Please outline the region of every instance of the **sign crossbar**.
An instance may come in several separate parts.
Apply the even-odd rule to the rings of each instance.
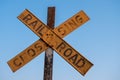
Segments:
[[[34,46],[35,48],[36,49],[41,52],[47,49],[48,48],[47,45],[48,45],[53,49],[62,57],[70,64],[79,72],[83,75],[85,75],[88,70],[94,65],[89,61],[73,48],[66,42],[62,39],[60,39],[64,37],[71,32],[79,26],[83,24],[89,20],[88,16],[82,11],[75,15],[73,17],[66,21],[58,27],[53,30],[52,30],[36,17],[29,11],[26,9],[27,10],[23,10],[25,11],[19,15],[18,18],[20,20],[27,26],[37,35],[43,40],[38,40],[38,42],[40,41],[44,47],[44,49],[39,45]],[[17,56],[13,58],[13,59],[8,62],[9,65],[13,71],[16,71],[17,70],[27,63],[31,60],[34,58],[27,60],[26,58],[26,62],[24,59],[25,62],[21,61],[21,59],[29,56],[28,55],[28,54],[32,56],[33,54],[35,55],[34,57],[38,56],[36,55],[35,54],[36,54],[34,50],[27,50],[27,52],[25,56],[23,54],[22,58],[20,56]],[[24,53],[21,53],[18,55],[22,54]],[[36,43],[35,41],[34,45]],[[30,48],[32,46],[31,44]],[[20,60],[20,63],[19,61]]]

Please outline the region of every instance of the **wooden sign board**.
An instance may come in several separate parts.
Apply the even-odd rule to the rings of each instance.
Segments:
[[[54,31],[58,36],[59,34],[59,37],[63,38],[64,37],[79,27],[83,24],[87,22],[89,19],[89,18],[85,13],[84,11],[81,11],[79,12],[72,17],[70,18],[66,21],[60,25],[56,28],[55,27]]]
[[[93,64],[90,62],[84,57],[80,54],[67,43],[63,40],[54,32],[47,26],[30,12],[31,11],[25,10],[18,18],[26,25],[37,35],[40,37],[52,48],[61,56],[70,64],[79,72],[83,75],[85,75],[86,72],[91,68]]]
[[[41,53],[45,50],[47,49],[47,45],[41,40],[39,40],[37,41],[23,51],[19,54],[13,58],[9,61],[8,60],[8,64],[12,70],[14,72],[26,64],[30,61]]]
[[[34,58],[40,54],[49,47],[40,39],[41,40],[38,40],[30,46],[20,53],[10,60],[9,59],[8,64],[14,73],[16,71],[19,69],[29,62]],[[81,11],[79,12],[69,19],[67,20],[63,23],[53,30],[54,32],[62,38],[69,34],[71,32],[76,29],[83,24],[89,20],[89,18],[85,13],[84,11]],[[31,54],[35,54],[31,56],[28,55]],[[26,17],[29,18],[31,17]],[[34,24],[35,26],[35,21]],[[70,30],[67,30],[68,29]]]

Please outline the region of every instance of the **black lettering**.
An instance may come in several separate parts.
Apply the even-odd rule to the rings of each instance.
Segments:
[[[64,51],[64,56],[69,57],[72,53],[72,49],[69,48]]]
[[[79,69],[80,68],[84,66],[85,64],[85,60],[82,58],[81,58],[77,61],[76,65]]]
[[[72,56],[68,59],[71,60],[72,60],[73,64],[75,64],[77,60],[78,56],[78,54],[76,54]]]
[[[37,33],[41,36],[43,36],[43,31],[45,27],[42,25],[41,25],[35,30],[39,32]]]
[[[41,30],[43,27],[42,23],[39,27],[37,27],[36,31]]]
[[[63,42],[59,45],[58,46],[56,49],[59,49],[59,52],[61,52],[63,48],[64,49],[66,46]]]
[[[58,27],[58,32],[62,33],[61,34],[61,35],[65,35],[66,31],[61,27],[59,29]],[[66,25],[65,23],[64,25]]]
[[[35,50],[34,49],[30,49],[27,51],[28,55],[32,57],[36,55]]]
[[[22,61],[24,62],[24,60],[22,56],[19,56]]]
[[[68,22],[69,26],[73,28],[75,27],[73,26],[77,26],[76,22],[74,20],[70,20],[72,21]]]
[[[28,25],[33,27],[34,30],[36,25],[37,25],[38,21],[36,21],[38,20],[34,21],[28,24]]]
[[[34,45],[36,46],[34,47],[38,50],[36,51],[41,51],[42,50],[42,46],[38,43]]]
[[[21,63],[17,57],[13,62],[15,66],[21,66],[22,62]]]
[[[26,15],[23,19],[26,23],[33,18],[32,17],[29,13],[28,15]]]
[[[24,62],[26,58],[26,54],[25,53],[19,56],[22,61],[23,62]]]
[[[81,15],[77,15],[75,18],[75,19],[78,23],[80,23],[78,22],[83,23],[83,21],[82,17],[79,16]]]

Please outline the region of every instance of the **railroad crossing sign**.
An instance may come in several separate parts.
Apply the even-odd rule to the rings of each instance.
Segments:
[[[76,29],[83,24],[89,20],[88,16],[86,15],[84,11],[81,11],[79,12],[75,15],[53,30],[51,29],[35,16],[28,10],[26,8],[18,17],[18,19],[23,22],[26,26],[32,30],[35,34],[41,38],[34,43],[19,54],[13,58],[9,61],[8,60],[8,64],[12,70],[14,72],[19,69],[30,61],[41,53],[48,48],[49,45],[52,49],[53,49],[63,58],[70,64],[79,72],[83,75],[85,75],[88,70],[94,65],[89,61],[77,51],[73,48],[66,42],[62,39],[64,37],[74,30]]]

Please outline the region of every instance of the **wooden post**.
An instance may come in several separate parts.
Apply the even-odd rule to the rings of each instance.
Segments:
[[[53,67],[53,52],[52,48],[48,48],[45,52],[45,56],[44,69],[44,80],[52,80],[52,73],[53,69],[52,71]],[[47,21],[47,25],[52,29],[54,28],[55,16],[55,7],[48,7]]]

